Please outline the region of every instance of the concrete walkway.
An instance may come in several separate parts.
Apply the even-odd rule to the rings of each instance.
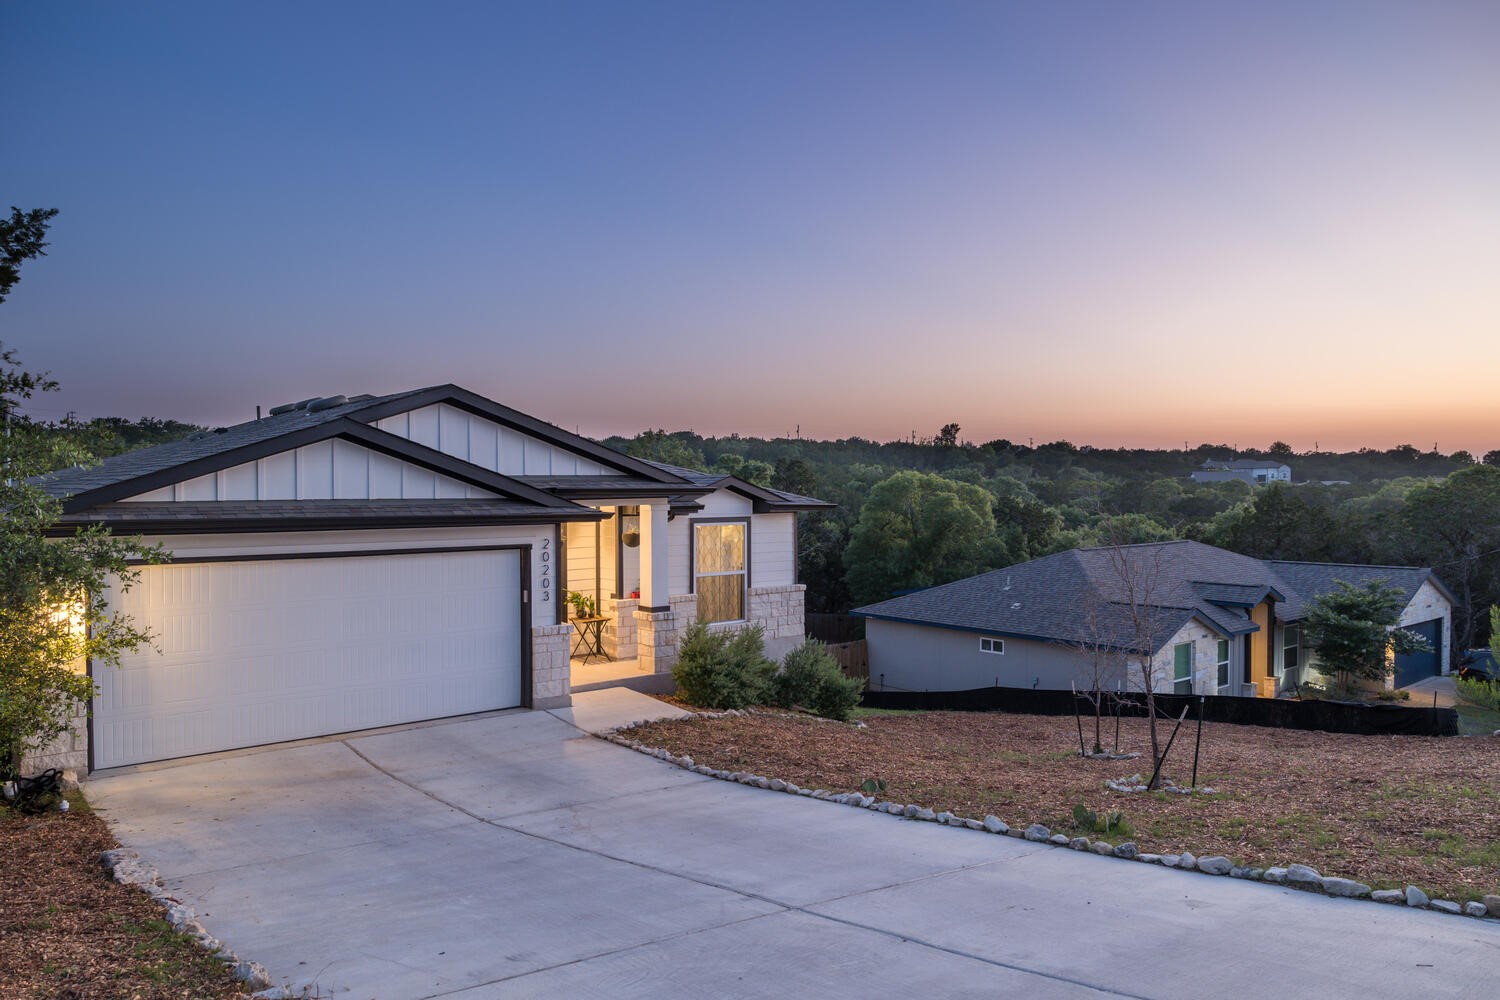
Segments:
[[[1468,997],[1492,995],[1500,962],[1500,924],[1314,895],[1088,855],[714,781],[588,736],[584,732],[668,709],[661,703],[617,688],[578,696],[570,711],[508,713],[131,770],[93,779],[88,794],[125,844],[141,852],[211,932],[288,983],[339,998],[651,997],[655,998],[916,995],[947,997]]]
[[[1402,689],[1410,693],[1411,697],[1408,703],[1410,707],[1427,707],[1450,708],[1456,705],[1456,688],[1455,679],[1452,675],[1427,678],[1412,684]]]

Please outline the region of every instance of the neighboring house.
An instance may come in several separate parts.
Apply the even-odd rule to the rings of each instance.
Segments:
[[[1399,657],[1393,665],[1397,687],[1446,671],[1450,656],[1452,595],[1430,569],[1259,560],[1189,540],[1118,547],[1072,550],[857,609],[854,613],[865,617],[872,688],[896,690],[967,690],[991,685],[1061,689],[1091,680],[1092,649],[1108,652],[1116,664],[1114,681],[1128,690],[1143,687],[1139,668],[1119,669],[1119,650],[1136,648],[1135,635],[1149,635],[1155,688],[1164,692],[1272,697],[1314,677],[1316,660],[1301,644],[1300,627],[1310,601],[1344,581],[1356,584],[1378,579],[1400,590],[1403,611],[1398,625],[1428,637],[1433,652]]]
[[[1240,480],[1257,486],[1273,482],[1291,482],[1291,470],[1289,466],[1269,460],[1242,459],[1238,460],[1206,460],[1199,469],[1190,474],[1192,481],[1200,483]]]
[[[658,673],[671,671],[680,630],[695,619],[728,628],[765,624],[769,645],[785,647],[803,638],[803,587],[796,582],[796,513],[833,505],[743,482],[646,463],[450,384],[387,396],[329,397],[273,409],[270,416],[34,480],[65,503],[59,533],[96,522],[164,545],[174,556],[168,565],[142,567],[139,585],[111,595],[111,605],[152,630],[159,648],[127,655],[119,668],[88,665],[99,688],[88,723],[45,764],[95,769],[516,706],[551,707],[569,704],[571,625],[566,622],[566,590],[588,592],[609,618],[610,652]]]

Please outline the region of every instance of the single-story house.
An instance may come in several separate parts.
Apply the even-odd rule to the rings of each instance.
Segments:
[[[1205,460],[1200,469],[1190,474],[1190,479],[1196,483],[1219,482],[1238,480],[1258,485],[1274,482],[1291,483],[1291,469],[1286,464],[1270,460],[1260,459],[1218,460]]]
[[[35,479],[64,505],[57,533],[96,523],[170,549],[171,563],[143,566],[137,586],[110,594],[110,605],[153,632],[158,647],[127,655],[118,669],[88,665],[98,692],[71,739],[36,760],[39,765],[97,769],[503,708],[563,706],[570,702],[570,651],[577,638],[566,611],[569,589],[592,596],[606,621],[599,637],[613,656],[637,660],[642,671],[671,672],[679,631],[695,620],[726,628],[761,623],[774,650],[802,641],[804,598],[796,576],[796,513],[832,505],[720,475],[701,474],[642,461],[451,384],[390,395],[318,398],[274,408],[266,417]]]
[[[1453,596],[1431,569],[1259,560],[1191,540],[1104,548],[1076,549],[859,608],[853,613],[865,617],[872,688],[920,691],[968,690],[988,686],[1064,689],[1090,686],[1096,669],[1113,671],[1107,686],[1141,689],[1140,669],[1123,669],[1121,654],[1150,646],[1155,689],[1163,692],[1273,697],[1317,676],[1316,658],[1301,643],[1300,626],[1310,601],[1344,581],[1357,585],[1376,579],[1399,590],[1404,607],[1398,624],[1428,638],[1432,652],[1395,657],[1393,672],[1396,687],[1449,671]]]

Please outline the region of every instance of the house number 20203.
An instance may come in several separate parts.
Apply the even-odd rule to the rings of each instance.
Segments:
[[[540,583],[541,601],[550,603],[552,582],[551,575],[551,566],[552,554],[550,540],[543,538],[540,555]]]

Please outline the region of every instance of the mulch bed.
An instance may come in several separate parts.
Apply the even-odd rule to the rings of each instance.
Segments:
[[[0,809],[0,997],[64,1000],[187,998],[210,1000],[245,995],[223,964],[166,926],[161,908],[141,891],[113,882],[98,860],[101,851],[119,846],[99,817],[88,812],[75,797],[72,813],[26,817]]]
[[[1149,738],[1145,719],[1122,720],[1121,748],[1143,752],[1129,761],[1081,759],[1074,719],[994,713],[930,713],[871,715],[863,728],[786,714],[654,723],[631,730],[630,737],[719,769],[742,770],[835,792],[856,790],[865,779],[882,778],[888,787],[881,799],[915,803],[973,818],[994,814],[1014,826],[1038,822],[1073,836],[1072,807],[1123,811],[1132,835],[1104,837],[1116,843],[1133,839],[1143,852],[1222,854],[1239,863],[1264,867],[1298,862],[1380,887],[1416,886],[1460,901],[1500,891],[1500,738],[1440,738],[1342,735],[1211,723],[1204,726],[1198,784],[1216,787],[1217,795],[1123,794],[1104,789],[1105,779],[1150,773]],[[1194,730],[1185,724],[1164,773],[1186,786],[1191,774]],[[1162,722],[1161,739],[1164,744],[1172,723]]]

